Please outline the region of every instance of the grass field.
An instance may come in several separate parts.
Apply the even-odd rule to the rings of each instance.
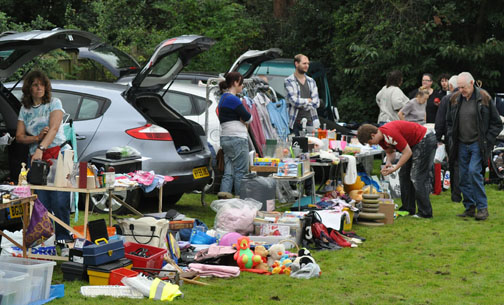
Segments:
[[[296,280],[283,275],[267,276],[245,273],[234,279],[203,279],[211,285],[206,287],[184,284],[181,289],[185,296],[174,301],[179,304],[504,304],[504,274],[501,267],[504,260],[502,248],[504,229],[502,218],[504,214],[503,193],[494,186],[487,186],[490,216],[487,221],[478,222],[473,219],[464,220],[454,215],[462,211],[462,204],[450,202],[449,191],[439,196],[431,196],[434,213],[434,219],[417,219],[402,216],[389,226],[372,228],[355,225],[353,230],[368,239],[361,247],[334,251],[321,251],[312,253],[323,271],[319,279]],[[64,282],[66,297],[56,300],[52,304],[149,304],[155,301],[106,298],[85,298],[79,294],[80,285],[87,285],[82,282]],[[201,219],[211,227],[215,213],[208,207],[201,207],[198,195],[185,195],[176,207],[179,212]],[[53,283],[63,283],[59,265],[55,268]],[[93,214],[92,218],[104,217],[105,215]],[[208,196],[208,203],[216,197]]]

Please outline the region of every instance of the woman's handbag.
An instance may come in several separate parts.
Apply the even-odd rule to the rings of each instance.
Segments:
[[[140,244],[148,245],[160,248],[167,249],[167,235],[169,227],[169,221],[165,219],[156,219],[152,217],[144,217],[137,219],[132,218],[124,219],[117,219],[117,222],[121,228],[122,234],[125,238],[125,242],[132,242]]]

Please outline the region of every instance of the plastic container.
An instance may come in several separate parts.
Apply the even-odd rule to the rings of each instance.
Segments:
[[[145,268],[153,268],[160,269],[162,266],[164,256],[168,250],[160,248],[147,245],[128,242],[124,244],[125,253],[125,257],[132,260],[134,267]],[[140,248],[147,249],[147,253],[148,257],[144,258],[130,253],[138,250]]]
[[[124,246],[122,240],[112,240],[107,242],[105,238],[100,240],[96,240],[97,244],[86,246],[82,248],[84,260],[84,264],[89,265],[96,266],[108,263],[119,259],[124,257]]]
[[[73,262],[65,262],[61,264],[61,269],[63,273],[63,279],[66,281],[72,281],[77,280],[84,281],[88,281],[89,279],[88,277],[86,265],[85,265],[81,263]]]
[[[4,277],[8,275],[10,271],[14,271],[28,274],[28,278],[23,283],[22,287],[24,290],[24,294],[29,295],[29,302],[34,302],[48,299],[50,295],[50,289],[53,271],[54,267],[56,263],[52,261],[46,261],[6,256],[0,256],[0,269],[5,273]]]
[[[116,228],[114,227],[107,227],[107,231],[109,238],[112,236],[116,235]],[[84,226],[82,225],[78,225],[80,226],[73,226],[73,227],[75,230],[83,235],[84,235]],[[90,235],[89,228],[88,226],[87,235],[87,240],[91,241],[91,237]]]
[[[111,272],[114,270],[121,268],[131,269],[134,263],[130,259],[125,258],[109,263],[98,266],[87,266],[87,273],[89,276],[89,281],[90,285],[108,285],[109,283]]]
[[[30,295],[25,284],[28,279],[28,274],[20,272],[13,271],[9,271],[4,273],[0,280],[0,305],[22,305],[30,303]]]
[[[109,281],[109,285],[116,285],[123,286],[123,284],[121,281],[123,277],[134,277],[136,276],[140,273],[126,268],[120,268],[111,271]]]
[[[352,225],[354,216],[354,212],[348,208],[344,208],[343,211],[347,211],[349,213],[350,217],[350,223],[347,223],[346,218],[347,217],[343,217],[343,230],[346,231],[350,231],[352,229]]]

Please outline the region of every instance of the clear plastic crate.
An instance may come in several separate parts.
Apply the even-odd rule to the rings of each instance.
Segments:
[[[23,283],[22,287],[25,294],[30,296],[29,303],[48,299],[50,295],[50,287],[52,279],[53,269],[56,263],[52,261],[46,261],[6,256],[0,256],[0,270],[7,275],[11,271],[26,273],[28,276],[27,280]]]
[[[12,271],[7,271],[3,272],[0,272],[0,305],[24,305],[29,303],[30,299],[30,295],[26,293],[24,283],[28,278],[28,274],[20,272]]]

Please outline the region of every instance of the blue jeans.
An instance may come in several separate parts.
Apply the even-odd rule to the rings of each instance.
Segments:
[[[399,172],[402,205],[400,210],[408,211],[411,215],[415,214],[418,205],[418,214],[423,217],[432,217],[432,209],[429,196],[431,188],[431,183],[429,178],[429,174],[431,170],[437,145],[437,141],[434,133],[430,133],[423,138],[420,142],[412,147],[412,156],[401,168]]]
[[[68,225],[70,224],[70,192],[48,191],[40,190],[35,191],[39,199],[50,213],[52,212],[54,215]],[[55,223],[55,228],[56,240],[70,240],[71,238],[69,232],[59,224]]]
[[[463,196],[463,203],[466,209],[474,205],[479,210],[487,208],[487,198],[484,186],[484,179],[482,173],[482,167],[483,161],[479,145],[477,141],[471,144],[458,143],[458,148],[459,182],[459,186]]]
[[[248,140],[243,138],[224,136],[220,138],[220,144],[224,153],[224,173],[222,179],[220,190],[222,192],[227,192],[231,193],[234,186],[235,195],[239,195],[240,191],[242,177],[249,171],[249,162],[248,158],[249,154],[248,144]]]

